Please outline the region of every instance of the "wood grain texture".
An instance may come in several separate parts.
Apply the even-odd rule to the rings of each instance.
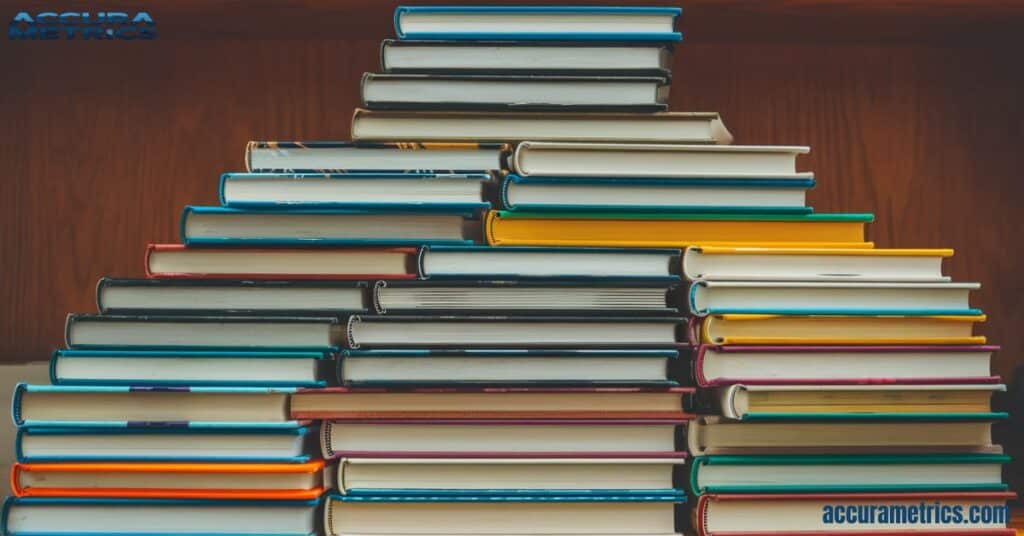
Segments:
[[[383,1],[356,18],[342,16],[338,27],[371,29],[336,32],[335,39],[294,38],[286,40],[165,38],[169,20],[157,41],[123,43],[3,42],[0,53],[9,80],[0,91],[0,160],[4,167],[0,205],[0,304],[0,359],[12,360],[45,359],[61,342],[64,313],[94,311],[93,290],[99,276],[141,276],[144,244],[176,241],[179,212],[184,204],[216,204],[216,179],[221,172],[242,169],[244,143],[251,139],[345,139],[362,72],[376,70],[378,40],[391,36],[389,13],[394,4]],[[871,211],[878,215],[869,235],[882,247],[952,247],[958,251],[946,268],[957,280],[980,281],[985,285],[972,301],[991,317],[983,332],[1005,349],[997,357],[996,372],[1006,374],[1024,357],[1024,342],[1016,331],[1024,323],[1021,239],[1024,217],[1018,206],[1024,192],[1018,174],[1023,167],[1024,113],[1020,99],[1024,81],[1012,48],[980,46],[966,35],[966,46],[905,44],[883,46],[845,43],[699,42],[677,48],[671,109],[693,111],[719,110],[740,144],[810,144],[813,152],[801,160],[801,169],[815,170],[820,185],[809,196],[817,211]],[[688,23],[699,27],[698,12],[712,8],[696,1]],[[327,8],[316,7],[312,19],[290,11],[285,20],[314,19]],[[190,0],[180,13],[203,9]],[[343,2],[327,2],[348,14]]]

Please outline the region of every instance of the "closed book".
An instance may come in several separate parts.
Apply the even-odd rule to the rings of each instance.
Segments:
[[[513,313],[539,315],[577,314],[599,316],[628,314],[669,315],[678,313],[681,298],[679,290],[675,286],[654,282],[639,282],[619,283],[613,282],[591,283],[564,281],[550,282],[490,281],[422,281],[395,282],[379,281],[373,287],[373,304],[378,314],[429,313]]]
[[[275,280],[179,279],[123,279],[101,278],[97,285],[97,307],[101,314],[216,315],[290,315],[337,316],[368,311],[371,305],[370,292],[367,282],[324,281],[300,280],[293,281]]]
[[[251,386],[274,387],[311,387],[327,385],[328,370],[333,363],[331,352],[315,352],[244,350],[121,350],[103,348],[90,350],[61,349],[54,352],[50,362],[50,380],[54,385],[187,386]]]
[[[596,177],[606,178],[625,177],[640,179],[662,178],[689,179],[696,182],[717,179],[728,179],[740,182],[773,179],[813,179],[813,172],[798,172],[796,162],[799,156],[809,152],[811,148],[804,146],[752,146],[721,144],[705,144],[690,145],[685,142],[607,143],[580,140],[552,141],[532,138],[517,144],[509,160],[510,169],[522,177],[548,176],[585,179]]]
[[[695,344],[739,345],[935,345],[940,344],[979,345],[985,343],[985,336],[973,336],[973,326],[986,320],[985,315],[931,316],[871,315],[828,315],[722,314],[706,316],[690,325],[691,342]]]
[[[432,495],[436,496],[469,495],[489,496],[518,494],[525,495],[580,496],[603,495],[671,495],[676,493],[673,489],[673,474],[686,460],[681,457],[656,458],[640,457],[576,458],[525,458],[521,457],[469,458],[435,457],[405,458],[348,457],[339,459],[337,465],[327,470],[336,473],[337,492],[344,495]]]
[[[814,179],[679,179],[618,177],[598,178],[548,177],[522,177],[514,174],[506,176],[500,191],[502,205],[508,210],[578,212],[612,211],[659,212],[703,212],[751,214],[775,213],[807,214],[814,210],[806,205],[806,191],[814,186]]]
[[[15,444],[16,461],[28,463],[62,462],[228,462],[301,463],[310,461],[317,448],[315,444],[317,431],[297,422],[268,426],[259,423],[236,422],[210,426],[161,426],[153,427],[112,425],[108,427],[24,427],[18,429]]]
[[[64,497],[181,499],[268,500],[316,500],[324,491],[322,474],[325,463],[321,460],[299,463],[184,463],[152,462],[146,463],[92,462],[36,463],[17,463],[12,466],[12,486],[14,494],[19,497]]]
[[[1016,532],[1006,527],[1008,520],[1006,502],[1015,498],[1015,494],[1006,492],[963,492],[917,493],[744,494],[704,494],[698,501],[694,513],[695,527],[701,536],[753,536],[761,534],[854,534],[878,536],[890,534],[912,534],[934,536],[1013,536]],[[996,516],[986,521],[968,519],[968,510],[974,510],[976,515],[984,508]],[[959,518],[954,513],[954,506],[959,512]],[[919,521],[911,521],[911,515]]]
[[[573,280],[675,281],[679,279],[679,249],[642,249],[596,248],[455,246],[424,246],[419,255],[419,272],[426,279]]]
[[[672,371],[680,353],[676,348],[658,349],[593,349],[589,350],[567,349],[474,349],[342,350],[337,361],[337,380],[342,385],[395,386],[519,385],[524,386],[551,385],[620,385],[676,385]]]
[[[438,173],[458,173],[486,171],[496,172],[504,168],[504,156],[510,147],[500,143],[481,144],[468,142],[462,143],[422,143],[414,141],[399,142],[358,143],[338,141],[251,141],[247,144],[245,158],[246,170],[250,172],[310,173],[393,172],[421,173],[427,171]]]
[[[871,492],[974,491],[1003,491],[1007,489],[1001,478],[1002,466],[1010,460],[1008,456],[996,454],[813,455],[723,456],[698,457],[693,460],[690,473],[690,488],[695,494],[712,493],[818,493],[830,492],[851,493]]]
[[[1005,391],[1005,386],[1000,384],[875,385],[755,385],[734,384],[716,389],[711,396],[714,408],[726,418],[748,421],[823,421],[827,420],[872,421],[921,421],[990,420],[1006,418],[1007,413],[993,412],[991,401],[993,393]]]
[[[587,458],[686,458],[685,443],[681,433],[685,418],[667,419],[480,419],[442,420],[352,419],[323,421],[320,431],[321,449],[324,458],[352,457],[399,458]]]
[[[223,428],[227,426],[242,426],[250,428],[294,427],[296,422],[288,416],[289,396],[295,389],[287,388],[224,387],[154,387],[72,386],[31,385],[20,383],[16,386],[12,402],[12,414],[15,424],[20,427],[40,427],[99,428],[145,426],[159,427],[168,426],[205,428]]]
[[[387,73],[436,74],[528,74],[631,76],[650,76],[668,79],[671,75],[672,57],[672,45],[657,43],[615,43],[578,41],[538,42],[516,41],[404,40],[386,39],[381,42],[380,69]]]
[[[991,373],[991,355],[998,350],[997,346],[946,345],[917,346],[833,345],[805,346],[763,346],[731,345],[723,346],[702,344],[697,349],[693,367],[694,379],[700,387],[711,387],[737,383],[750,384],[953,384],[998,383],[999,378]]]
[[[815,214],[801,215],[701,214],[589,213],[536,213],[513,211],[488,211],[485,228],[487,243],[494,246],[522,245],[527,246],[658,247],[684,247],[695,244],[721,244],[725,245],[756,244],[767,247],[799,245],[817,247],[870,248],[872,244],[864,241],[864,228],[874,217],[869,214]]]
[[[398,279],[413,279],[417,277],[417,265],[418,247],[343,248],[317,248],[295,247],[284,249],[210,248],[188,248],[179,244],[149,244],[144,261],[147,278],[169,279],[184,278],[258,280],[297,280],[306,279],[329,280]]]
[[[927,282],[799,282],[775,281],[700,281],[693,282],[690,288],[688,303],[690,312],[698,317],[713,314],[786,314],[809,315],[899,315],[913,316],[956,315],[968,316],[981,314],[980,309],[969,307],[969,293],[980,288],[979,283]]]
[[[68,314],[65,326],[65,342],[67,347],[74,349],[106,348],[155,350],[168,349],[207,350],[212,349],[255,350],[336,351],[341,341],[341,327],[337,317],[285,316],[263,316],[245,317],[241,316],[151,315],[110,315]]]
[[[310,208],[402,210],[409,209],[469,211],[490,208],[489,200],[493,177],[490,172],[464,173],[436,173],[355,172],[347,173],[226,173],[220,176],[219,197],[222,206],[233,208],[274,208],[283,209]]]
[[[556,40],[563,41],[678,42],[683,37],[673,29],[682,9],[671,7],[544,6],[400,6],[395,10],[394,21],[396,35],[401,39],[481,40],[496,39],[515,41]]]
[[[638,534],[661,535],[674,534],[674,504],[685,502],[685,495],[679,491],[670,493],[570,496],[542,494],[476,495],[421,496],[385,495],[368,497],[359,495],[327,495],[324,506],[324,530],[327,535],[370,534],[411,534],[425,524],[438,534],[455,535],[477,535],[483,532],[502,534],[572,535],[589,534]]]
[[[992,443],[991,420],[948,420],[862,421],[852,420],[788,421],[738,421],[709,416],[703,416],[691,420],[686,433],[689,453],[697,456],[727,454],[759,455],[778,454],[803,454],[928,453],[1001,453],[1001,449]]]
[[[414,211],[387,211],[346,209],[298,209],[286,211],[267,209],[237,209],[218,207],[185,206],[181,219],[181,241],[188,246],[416,246],[426,243],[451,244],[471,244],[479,240],[479,224],[470,212]]]
[[[10,497],[4,503],[1,516],[3,533],[12,536],[32,536],[47,535],[84,536],[100,534],[145,535],[195,534],[237,536],[244,534],[267,534],[297,536],[312,536],[317,533],[316,514],[319,510],[318,501],[268,500],[154,499],[134,499],[31,497],[20,498]]]
[[[396,315],[372,316],[354,315],[349,318],[347,328],[347,344],[350,349],[399,347],[404,348],[624,348],[664,347],[677,345],[677,331],[683,321],[679,317],[619,316],[615,317],[515,316],[430,316]]]
[[[948,282],[950,278],[942,274],[942,261],[955,253],[950,249],[884,249],[808,248],[719,247],[702,245],[687,247],[682,260],[682,271],[688,280],[725,281],[839,281]]]
[[[522,140],[660,143],[726,144],[733,140],[717,112],[610,113],[570,112],[545,113],[496,111],[388,111],[356,109],[352,121],[351,131],[353,139],[359,142],[388,140],[406,142],[509,143]]]
[[[678,387],[484,387],[461,386],[448,388],[368,388],[342,387],[303,389],[291,396],[290,413],[295,420],[366,419],[415,421],[420,420],[538,420],[638,420],[685,419],[689,417],[683,410],[685,400],[694,393],[694,389]]]

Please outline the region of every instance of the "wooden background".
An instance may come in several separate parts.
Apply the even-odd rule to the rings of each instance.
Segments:
[[[243,148],[249,139],[347,139],[361,73],[376,70],[379,40],[391,36],[392,1],[250,2],[184,0],[145,6],[119,1],[105,2],[105,10],[148,10],[158,24],[158,40],[150,42],[0,42],[4,79],[0,94],[0,282],[0,360],[41,360],[62,343],[63,316],[69,311],[94,312],[94,284],[101,275],[141,276],[144,244],[177,241],[177,221],[183,204],[216,204],[216,179],[221,172],[243,169]],[[1022,294],[1024,211],[1020,172],[1024,167],[1024,86],[1018,41],[1024,22],[1020,2],[709,1],[684,3],[685,43],[676,49],[671,104],[673,111],[720,111],[739,144],[810,144],[800,168],[815,171],[820,185],[809,196],[817,211],[875,212],[877,219],[868,232],[880,247],[953,247],[958,252],[945,269],[958,280],[984,283],[972,302],[991,318],[982,331],[1005,348],[996,359],[996,372],[1007,375],[1024,354]],[[0,17],[48,7],[32,1],[1,4]]]

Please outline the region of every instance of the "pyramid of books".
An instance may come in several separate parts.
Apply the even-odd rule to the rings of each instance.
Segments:
[[[820,214],[805,203],[816,178],[796,168],[807,147],[734,145],[718,114],[665,112],[679,9],[595,7],[400,7],[394,15],[398,38],[381,45],[381,74],[365,74],[349,142],[250,142],[244,172],[221,176],[219,206],[186,206],[181,218],[181,244],[149,246],[145,279],[102,279],[96,288],[99,313],[69,315],[65,348],[52,355],[52,385],[18,385],[13,400],[18,459],[1,521],[5,535],[528,535],[815,534],[1006,534],[1007,490],[999,473],[1006,459],[991,441],[991,394],[1004,388],[989,370],[993,348],[972,331],[986,317],[967,302],[977,284],[951,282],[940,270],[949,250],[876,249],[864,237],[871,214]]]

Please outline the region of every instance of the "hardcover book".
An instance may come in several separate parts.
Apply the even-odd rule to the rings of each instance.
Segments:
[[[432,172],[439,173],[458,173],[486,171],[497,172],[504,168],[504,156],[510,147],[500,143],[481,144],[475,143],[425,143],[413,141],[399,142],[359,143],[334,141],[250,141],[246,146],[245,160],[246,170],[250,172],[305,173],[393,172],[397,170],[412,173]]]

